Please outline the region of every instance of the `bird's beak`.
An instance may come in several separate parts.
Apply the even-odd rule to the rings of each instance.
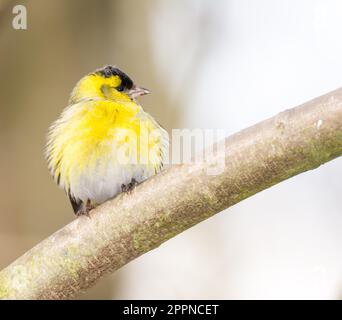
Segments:
[[[128,95],[133,99],[134,99],[140,96],[145,95],[150,93],[151,92],[147,89],[141,87],[133,86],[133,88],[128,91]]]

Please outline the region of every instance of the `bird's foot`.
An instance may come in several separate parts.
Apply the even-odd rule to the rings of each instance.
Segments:
[[[121,189],[123,193],[124,192],[131,193],[139,183],[133,178],[132,178],[131,182],[126,185],[124,184],[121,185]]]
[[[95,208],[95,205],[92,204],[90,200],[89,200],[85,203],[87,204],[82,204],[81,208],[75,213],[77,217],[85,215],[86,216],[89,218],[90,216],[90,211]]]

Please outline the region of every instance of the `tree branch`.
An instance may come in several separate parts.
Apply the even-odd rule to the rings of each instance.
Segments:
[[[0,298],[9,299],[60,299],[73,297],[82,290],[91,286],[102,276],[117,269],[183,231],[217,213],[273,185],[300,173],[315,168],[324,163],[342,155],[342,88],[298,107],[284,112],[227,138],[224,150],[216,154],[214,160],[222,160],[226,163],[223,172],[218,175],[208,175],[206,171],[211,164],[204,162],[175,166],[141,184],[130,194],[121,194],[92,211],[90,218],[80,217],[43,241],[14,262],[0,273]]]

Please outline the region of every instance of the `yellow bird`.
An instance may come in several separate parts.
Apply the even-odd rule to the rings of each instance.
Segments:
[[[136,98],[150,92],[146,89],[136,86],[130,78],[118,68],[111,66],[105,66],[87,75],[80,80],[72,91],[68,106],[62,113],[59,119],[52,124],[49,131],[46,153],[49,169],[58,185],[66,191],[76,215],[88,214],[91,209],[123,191],[131,190],[138,183],[159,172],[162,168],[168,156],[169,140],[167,132],[137,103]]]

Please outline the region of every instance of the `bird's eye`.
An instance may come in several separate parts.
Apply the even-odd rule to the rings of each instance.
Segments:
[[[105,77],[109,77],[112,76],[112,71],[111,67],[106,67],[103,71],[103,73]]]
[[[122,84],[117,87],[115,88],[120,92],[124,91],[124,87]]]

